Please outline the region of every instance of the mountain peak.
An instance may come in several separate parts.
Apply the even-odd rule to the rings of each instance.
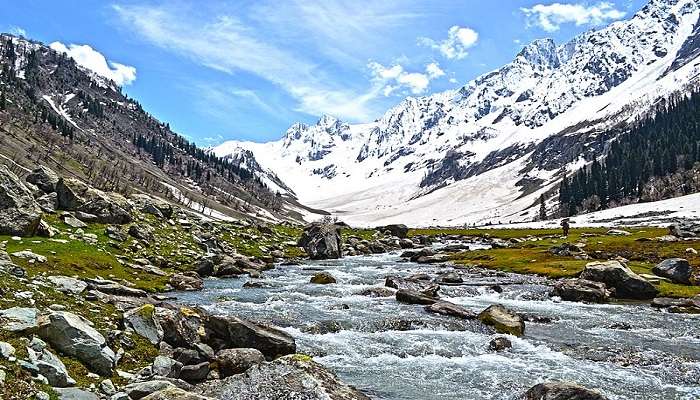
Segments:
[[[545,38],[543,39],[537,39],[525,46],[518,55],[518,57],[522,57],[530,63],[536,66],[542,66],[546,68],[555,68],[559,66],[560,62],[557,51],[557,46],[553,39],[549,38]]]

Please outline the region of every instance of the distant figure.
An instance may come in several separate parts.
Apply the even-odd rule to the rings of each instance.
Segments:
[[[563,231],[563,235],[568,237],[570,225],[569,220],[568,218],[564,218],[561,222],[561,224]]]

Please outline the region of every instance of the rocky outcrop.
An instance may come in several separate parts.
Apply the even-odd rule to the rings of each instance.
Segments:
[[[246,400],[250,399],[263,400],[293,399],[314,400],[370,400],[367,396],[356,389],[342,382],[331,372],[307,356],[297,355],[290,355],[276,360],[272,362],[253,366],[246,373],[232,376],[219,382],[213,382],[202,385],[199,389],[200,394],[222,400]]]
[[[650,283],[635,273],[618,261],[612,261],[603,262],[592,262],[587,264],[579,278],[603,283],[608,287],[615,289],[615,297],[620,298],[645,300],[654,298],[658,294],[658,290]]]
[[[316,260],[323,259],[336,259],[342,257],[342,244],[339,225],[325,223],[315,223],[305,227],[301,237],[298,242],[299,247],[303,247],[309,257]]]
[[[689,263],[686,259],[678,258],[673,258],[664,260],[652,268],[652,272],[658,276],[670,279],[672,282],[687,285],[691,284],[692,269]]]
[[[551,382],[549,383],[541,383],[536,385],[527,391],[524,395],[523,400],[607,400],[607,398],[598,392],[572,383],[567,383]]]
[[[583,279],[569,279],[557,281],[550,295],[560,297],[562,300],[569,301],[593,303],[604,303],[608,300],[610,293],[605,284],[601,282],[596,282]]]
[[[97,222],[108,224],[126,224],[132,221],[132,217],[129,211],[131,207],[128,201],[123,197],[115,193],[106,193],[93,188],[82,182],[73,178],[61,178],[56,184],[57,203],[59,209],[70,211],[80,211],[84,213],[91,214],[95,216]]]
[[[523,336],[525,329],[525,325],[523,319],[516,313],[499,304],[490,306],[479,314],[478,318],[485,324],[493,327],[497,332],[517,336]]]
[[[49,168],[45,166],[39,166],[32,171],[26,178],[26,181],[36,186],[45,193],[51,193],[56,191],[56,186],[60,178],[54,171]]]
[[[400,289],[396,292],[395,296],[397,301],[408,304],[428,305],[432,305],[438,301],[437,291],[439,288],[439,286],[435,285],[434,286],[422,291],[413,290],[409,289]]]
[[[284,332],[274,328],[261,325],[232,316],[210,316],[207,321],[205,328],[209,344],[216,350],[220,350],[226,348],[251,348],[259,350],[268,361],[284,355],[296,353],[296,344],[292,336]]]
[[[37,229],[41,220],[42,213],[30,190],[23,184],[21,180],[4,165],[0,165],[0,234],[22,236],[33,236]]]
[[[75,357],[98,374],[111,377],[116,357],[113,351],[107,347],[105,338],[91,326],[90,322],[79,316],[65,311],[57,311],[38,317],[38,334],[55,349],[67,355]]]

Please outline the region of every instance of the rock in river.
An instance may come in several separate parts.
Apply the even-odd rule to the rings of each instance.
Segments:
[[[541,383],[536,385],[527,391],[524,396],[524,400],[607,400],[607,398],[598,392],[583,387],[572,383],[566,383],[553,382],[549,383]]]
[[[479,319],[485,324],[493,327],[497,332],[517,336],[523,336],[525,329],[525,325],[523,319],[516,313],[499,304],[490,306],[479,314]]]
[[[653,298],[657,295],[658,291],[653,285],[641,277],[619,262],[614,260],[605,262],[591,262],[586,265],[584,271],[580,274],[580,278],[592,281],[603,282],[609,287],[615,288],[615,297],[619,298],[636,299],[644,300]]]
[[[329,273],[324,271],[322,272],[317,273],[310,279],[310,283],[319,284],[329,284],[336,283],[336,279]]]
[[[478,316],[470,310],[469,310],[464,307],[450,302],[444,301],[438,301],[425,307],[426,311],[439,314],[465,319],[474,319]]]
[[[309,257],[316,260],[325,259],[337,259],[342,257],[342,245],[340,233],[340,229],[336,224],[319,223],[315,223],[306,227],[298,243],[299,246],[304,248]]]
[[[603,303],[607,301],[610,293],[605,284],[601,282],[596,282],[583,279],[568,279],[558,281],[553,288],[551,295],[560,297],[562,300],[569,301],[596,303]]]
[[[220,350],[226,348],[253,348],[259,350],[268,361],[284,355],[296,353],[296,344],[293,338],[285,332],[277,329],[257,324],[231,316],[210,316],[207,321],[205,329],[209,338],[209,345],[216,349]]]

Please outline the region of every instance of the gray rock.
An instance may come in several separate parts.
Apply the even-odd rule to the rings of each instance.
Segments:
[[[23,184],[21,180],[4,165],[0,165],[0,234],[22,236],[34,236],[41,219],[41,210],[34,198],[31,191]]]
[[[159,344],[163,338],[164,334],[163,330],[155,315],[155,307],[150,304],[146,304],[141,307],[130,310],[123,314],[124,324],[126,328],[145,338],[155,345]]]
[[[336,283],[336,279],[329,273],[324,271],[315,274],[311,277],[310,282],[310,283],[319,284],[329,284]]]
[[[116,357],[113,351],[107,347],[105,338],[91,326],[90,322],[79,316],[65,311],[58,311],[39,317],[39,335],[55,349],[67,355],[75,357],[95,372],[104,376],[111,376]]]
[[[170,285],[176,290],[185,291],[198,291],[204,289],[204,283],[196,271],[188,271],[188,272],[175,274],[172,275],[169,280]]]
[[[75,217],[71,215],[65,215],[63,219],[64,223],[69,226],[73,228],[86,228],[88,225],[82,221]]]
[[[359,294],[363,296],[374,297],[374,298],[381,297],[391,297],[395,295],[394,291],[388,288],[384,287],[373,287],[362,290]]]
[[[99,397],[95,394],[91,392],[76,388],[55,388],[54,390],[58,395],[60,400],[99,400]]]
[[[224,349],[217,353],[215,358],[221,378],[225,378],[237,374],[243,373],[253,366],[265,362],[265,357],[261,352],[255,349],[247,348],[241,348],[237,349]]]
[[[494,351],[502,351],[513,346],[511,342],[508,338],[504,337],[496,337],[489,342],[489,350]]]
[[[464,307],[450,302],[444,301],[441,301],[425,306],[426,311],[443,315],[455,317],[463,319],[474,319],[478,316],[473,312]]]
[[[222,400],[247,400],[251,399],[262,400],[296,399],[303,400],[326,400],[330,399],[345,400],[370,400],[367,396],[354,388],[342,382],[331,372],[306,356],[290,355],[276,360],[272,362],[253,366],[244,374],[233,375],[220,381],[203,384],[199,386],[199,392],[203,395]]]
[[[553,289],[551,295],[560,297],[562,300],[569,301],[596,303],[604,303],[608,300],[610,293],[605,284],[601,282],[596,282],[583,279],[569,279],[557,281]]]
[[[450,272],[445,274],[440,278],[442,282],[450,284],[454,284],[463,283],[463,279],[462,278],[458,273],[454,272]]]
[[[658,290],[650,283],[638,275],[633,272],[627,267],[623,265],[618,261],[608,261],[606,262],[592,262],[587,264],[584,270],[580,275],[581,279],[605,283],[607,287],[615,288],[615,297],[622,298],[647,300],[653,298],[658,294]]]
[[[598,392],[583,387],[572,383],[551,382],[549,383],[541,383],[536,385],[527,391],[524,396],[524,400],[607,400],[607,398]]]
[[[130,226],[128,231],[129,235],[139,240],[147,242],[152,242],[154,239],[153,235],[153,231],[150,226],[139,224],[135,224]]]
[[[208,397],[201,396],[184,390],[179,388],[167,388],[153,393],[141,399],[144,400],[215,400]]]
[[[499,304],[490,306],[479,314],[478,318],[485,324],[493,327],[498,333],[509,334],[516,336],[523,336],[525,329],[525,324],[522,318],[516,313]]]
[[[35,308],[14,307],[0,311],[0,329],[12,332],[17,332],[32,331],[38,327],[38,317],[39,311]]]
[[[664,260],[652,268],[652,272],[658,276],[667,278],[676,283],[688,285],[692,283],[690,280],[692,273],[692,269],[689,263],[686,259],[678,258],[673,258]]]
[[[56,210],[57,204],[57,193],[49,193],[44,195],[37,198],[36,201],[41,210],[47,213],[53,214]]]
[[[113,383],[110,379],[105,379],[100,382],[99,387],[100,391],[104,394],[110,396],[114,395],[117,392],[115,387]]]
[[[27,349],[30,361],[36,366],[40,374],[46,378],[51,386],[58,387],[63,387],[72,386],[76,383],[75,380],[70,377],[64,364],[60,359],[45,348],[36,348],[28,347]]]
[[[24,251],[20,251],[12,253],[11,255],[17,258],[19,258],[34,262],[43,263],[47,261],[47,257],[31,252],[33,251],[27,250],[22,250]]]
[[[150,380],[152,381],[133,383],[129,384],[124,388],[124,392],[128,395],[130,399],[134,400],[138,400],[143,398],[155,392],[170,388],[177,388],[174,384],[168,381],[164,380]]]
[[[59,180],[56,185],[57,201],[59,209],[71,211],[80,211],[89,214],[94,214],[97,218],[97,222],[108,224],[125,224],[132,221],[132,217],[129,211],[131,207],[126,199],[119,195],[114,193],[106,193],[93,188],[78,180],[73,178],[64,178]]]
[[[45,193],[50,193],[55,192],[57,184],[60,178],[54,171],[49,168],[45,166],[39,166],[30,173],[25,179],[26,181],[35,185],[41,190]]]
[[[342,243],[340,233],[340,227],[331,223],[314,223],[304,228],[301,238],[299,239],[298,246],[303,247],[309,257],[316,260],[323,259],[335,259],[342,258]]]
[[[9,359],[15,355],[16,349],[9,343],[0,341],[0,356],[4,359]]]
[[[205,327],[211,342],[207,342],[216,350],[221,350],[224,348],[253,348],[258,350],[264,354],[267,360],[271,360],[277,357],[289,354],[294,354],[296,351],[296,345],[293,337],[283,331],[271,327],[260,325],[241,319],[231,316],[210,316]]]
[[[209,362],[204,362],[194,365],[187,365],[183,366],[179,374],[179,378],[189,383],[199,383],[205,381],[208,375],[210,370],[210,366]]]
[[[179,378],[182,368],[183,368],[183,364],[171,358],[163,356],[157,356],[153,363],[152,370],[155,375],[164,377],[169,378]]]
[[[50,276],[46,279],[53,284],[58,291],[65,293],[75,294],[79,294],[86,290],[88,286],[88,284],[81,280],[75,278],[64,276]]]
[[[409,229],[406,225],[400,224],[394,224],[381,227],[376,229],[382,232],[387,231],[393,236],[403,239],[407,238],[408,233]]]
[[[439,300],[434,296],[432,296],[426,293],[408,289],[399,289],[395,295],[397,301],[408,304],[430,305],[435,303]]]

